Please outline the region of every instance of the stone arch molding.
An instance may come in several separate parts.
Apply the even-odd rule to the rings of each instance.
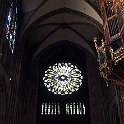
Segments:
[[[65,24],[67,28],[68,26],[74,29],[80,34],[84,36],[85,36],[86,41],[92,41],[94,36],[97,36],[100,31],[102,34],[102,30],[100,25],[95,23],[94,20],[92,20],[89,18],[85,16],[81,16],[77,14],[77,12],[72,11],[74,10],[66,9],[66,11],[65,13],[65,9],[58,9],[60,10],[56,10],[56,12],[52,12],[50,14],[46,15],[46,18],[41,18],[41,20],[38,19],[33,25],[29,27],[29,29],[25,33],[22,38],[22,42],[28,40],[31,44],[38,42],[43,42],[44,38],[52,32],[58,27],[64,24]],[[26,37],[27,35],[28,39]],[[54,15],[52,14],[54,13]],[[24,40],[25,38],[26,40]]]
[[[102,20],[96,11],[84,0],[49,0],[44,3],[44,4],[37,8],[37,9],[32,15],[28,21],[27,24],[24,29],[23,32],[34,22],[39,18],[44,15],[52,11],[62,8],[69,8],[73,10],[75,10],[79,12],[83,13],[88,16],[94,19],[99,23],[102,24]]]
[[[86,42],[83,38],[70,29],[69,28],[63,29],[64,28],[60,28],[57,30],[44,41],[40,46],[35,53],[33,57],[33,59],[35,59],[37,55],[43,51],[50,46],[52,46],[54,44],[62,43],[64,40],[64,42],[66,41],[71,42],[80,46],[85,49],[87,49],[95,58],[95,54],[94,52]]]
[[[27,42],[27,41],[32,44],[35,43],[39,42],[41,44],[40,45],[33,57],[33,59],[42,51],[51,45],[52,45],[59,42],[66,41],[70,41],[86,49],[95,57],[95,53],[89,45],[89,43],[93,41],[93,35],[96,36],[98,35],[98,32],[102,32],[101,27],[101,23],[102,23],[101,19],[95,10],[86,2],[82,0],[67,0],[69,1],[63,0],[50,0],[52,1],[47,1],[40,7],[37,10],[32,16],[28,22],[26,26],[22,32],[21,41],[21,45],[19,46],[23,46],[25,44],[22,42]],[[67,26],[64,30],[60,25],[64,24],[63,23],[67,24]],[[60,27],[60,28],[55,31],[56,27],[57,29],[59,27]],[[71,27],[71,28],[72,29],[68,28],[67,27]],[[33,38],[34,40],[36,42],[33,42]],[[90,39],[86,39],[89,38],[90,36]],[[95,35],[94,34],[95,31]]]
[[[76,13],[77,11],[74,13],[73,14],[73,10],[67,9],[67,8],[65,9],[69,12],[63,12],[64,8],[55,11],[58,12],[58,13],[51,12],[50,15],[47,15],[45,19],[41,19],[39,22],[39,19],[32,25],[26,31],[21,40],[23,41],[20,43],[23,44],[22,42],[27,41],[32,44],[35,43],[40,42],[41,45],[34,55],[33,59],[36,57],[39,52],[43,50],[50,45],[57,43],[61,41],[70,41],[77,44],[86,49],[94,56],[95,56],[95,54],[91,47],[88,45],[93,39],[93,34],[94,36],[98,35],[98,32],[103,32],[101,31],[100,30],[100,26],[96,24],[94,20],[85,16],[81,16]],[[65,26],[67,27],[63,28],[63,24],[67,25]],[[64,19],[62,18],[66,16],[66,18]],[[91,37],[90,38],[90,39],[87,38]],[[52,14],[54,13],[54,15]],[[57,27],[57,31],[56,29]],[[68,17],[70,18],[67,18]]]

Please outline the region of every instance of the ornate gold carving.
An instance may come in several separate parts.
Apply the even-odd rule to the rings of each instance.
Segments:
[[[100,74],[106,81],[110,78],[109,77],[112,73],[113,67],[120,61],[124,58],[124,45],[123,45],[115,51],[113,51],[113,49],[109,46],[107,47],[106,43],[106,42],[102,40],[102,43],[99,47],[97,44],[97,38],[94,38],[94,41],[95,45],[98,55],[99,66]],[[111,59],[107,59],[106,54],[107,56],[107,51],[110,56]],[[107,50],[108,47],[109,50],[108,52]]]

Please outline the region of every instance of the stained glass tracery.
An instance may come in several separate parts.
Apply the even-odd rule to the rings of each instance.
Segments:
[[[57,63],[55,64],[54,65],[49,67],[48,70],[45,71],[45,74],[43,78],[44,82],[44,84],[48,89],[50,91],[54,93],[55,94],[60,94],[62,95],[71,94],[79,89],[79,88],[82,84],[83,75],[82,77],[81,72],[75,65],[73,65],[70,63]]]
[[[13,54],[14,51],[15,45],[16,36],[17,24],[17,8],[16,3],[12,3],[10,7],[9,12],[7,17],[6,28],[6,37],[9,43],[9,45]]]

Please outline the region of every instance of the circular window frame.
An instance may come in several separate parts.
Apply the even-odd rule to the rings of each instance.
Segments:
[[[45,87],[47,87],[48,91],[55,93],[53,94],[65,95],[72,94],[74,92],[78,91],[81,85],[82,85],[83,77],[81,72],[77,67],[77,66],[72,64],[72,63],[68,62],[70,63],[61,62],[63,63],[58,62],[60,63],[56,63],[48,67],[44,74],[43,79]]]

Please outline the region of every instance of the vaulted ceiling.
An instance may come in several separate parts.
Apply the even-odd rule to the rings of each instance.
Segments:
[[[93,41],[94,36],[96,36],[99,40],[102,33],[102,20],[100,16],[99,5],[97,0],[87,0],[89,1],[81,0],[27,0],[23,0],[23,8],[25,17],[24,18],[22,33],[21,40],[23,42],[27,42],[30,44],[39,44],[39,46],[35,52],[33,57],[35,58],[38,54],[39,53],[48,47],[54,44],[59,42],[66,41],[74,43],[89,51],[94,57],[95,55]]]
[[[24,12],[30,11],[37,8],[37,7],[45,1],[47,0],[22,0],[23,2],[23,8]],[[99,0],[86,0],[86,2],[88,2],[95,10],[99,12]],[[61,0],[63,1],[65,0]],[[77,0],[77,2],[78,2],[78,1]]]

